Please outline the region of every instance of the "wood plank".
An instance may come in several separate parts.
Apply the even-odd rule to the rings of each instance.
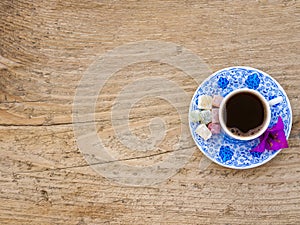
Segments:
[[[299,166],[300,128],[299,27],[299,1],[217,1],[144,1],[51,0],[47,1],[1,0],[0,5],[0,201],[0,224],[214,224],[300,224],[300,171]],[[117,183],[96,172],[86,161],[76,142],[72,120],[74,96],[80,80],[97,57],[115,48],[125,44],[146,40],[154,40],[175,43],[188,49],[201,58],[208,68],[198,71],[197,81],[179,69],[160,62],[146,62],[128,65],[109,77],[99,94],[96,104],[95,117],[97,133],[116,160],[105,164],[108,168],[118,162],[125,164],[145,167],[162,161],[172,154],[181,132],[182,123],[177,108],[188,109],[189,101],[198,85],[211,73],[227,66],[242,65],[258,68],[270,74],[282,85],[290,99],[293,110],[293,127],[289,140],[290,148],[283,151],[275,158],[261,167],[242,171],[227,169],[205,160],[190,137],[184,147],[179,147],[178,152],[187,150],[193,153],[190,159],[176,174],[161,182],[150,186],[131,187]],[[160,117],[165,121],[166,136],[160,140],[160,148],[147,151],[134,151],[121,143],[115,132],[123,126],[112,127],[111,112],[121,92],[138,79],[163,78],[176,84],[187,94],[188,101],[182,101],[176,107],[162,97],[165,89],[159,89],[156,96],[148,96],[133,104],[128,118],[131,131],[142,140],[151,136],[151,118]],[[175,88],[171,94],[175,98],[181,98],[179,90]],[[135,93],[142,94],[148,83]],[[84,121],[84,126],[92,121]],[[163,48],[160,53],[165,53]]]

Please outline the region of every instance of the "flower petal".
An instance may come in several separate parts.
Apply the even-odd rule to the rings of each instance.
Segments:
[[[279,116],[278,121],[273,127],[268,129],[268,131],[273,132],[274,131],[283,130],[284,129],[284,125],[281,116],[280,118]]]
[[[287,148],[288,147],[288,143],[285,134],[284,129],[284,125],[281,117],[279,117],[277,123],[272,127],[267,129],[267,131],[261,136],[260,137],[260,143],[254,148],[249,152],[261,152],[265,151],[265,149],[269,150],[273,150],[275,151],[279,150],[283,148]]]
[[[268,136],[269,136],[269,132],[265,132],[260,138],[260,143],[254,148],[249,152],[260,152],[260,153],[264,152],[266,148],[266,144]]]
[[[288,142],[287,142],[285,134],[283,130],[279,130],[271,133],[270,134],[266,143],[266,149],[271,150],[279,150],[283,148],[287,148],[288,146]]]

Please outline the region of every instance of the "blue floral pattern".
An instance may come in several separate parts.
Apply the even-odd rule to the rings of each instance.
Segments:
[[[256,74],[249,75],[245,82],[248,88],[251,89],[257,89],[260,83],[260,79],[259,79],[257,74],[255,73]]]
[[[233,155],[233,153],[228,146],[221,146],[219,153],[219,155],[221,158],[223,162],[225,162],[231,159]]]
[[[254,68],[246,67],[233,67],[220,70],[209,77],[199,86],[192,99],[190,107],[190,111],[197,109],[197,99],[202,95],[220,95],[224,97],[234,90],[241,88],[246,88],[255,89],[263,95],[268,100],[280,96],[284,99],[282,102],[271,107],[271,121],[270,126],[273,126],[277,121],[279,116],[281,116],[285,125],[285,134],[288,139],[291,130],[292,122],[292,112],[288,97],[280,85],[271,77],[267,74]],[[248,141],[241,141],[235,140],[227,136],[223,131],[219,134],[212,136],[209,140],[205,141],[194,132],[199,124],[190,121],[189,124],[192,135],[195,142],[201,151],[209,158],[213,161],[225,167],[243,169],[255,167],[264,164],[276,156],[281,151],[269,151],[267,150],[262,153],[250,153],[250,150],[259,143],[259,139]]]
[[[218,84],[220,88],[225,89],[227,86],[229,82],[226,78],[222,77],[220,77],[218,81]]]
[[[250,152],[250,154],[254,157],[260,157],[262,153],[260,152]]]

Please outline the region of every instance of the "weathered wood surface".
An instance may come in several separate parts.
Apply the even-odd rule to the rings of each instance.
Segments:
[[[299,96],[300,92],[299,35],[299,1],[269,1],[265,0],[251,1],[138,1],[75,1],[1,0],[0,5],[0,154],[0,224],[300,224],[300,109]],[[189,146],[194,152],[188,163],[173,176],[155,185],[144,187],[132,187],[112,182],[94,171],[86,162],[76,143],[72,122],[72,106],[77,85],[90,64],[100,55],[123,44],[143,40],[157,40],[177,43],[189,49],[203,59],[212,71],[235,65],[246,65],[261,69],[272,75],[285,89],[290,99],[293,110],[293,128],[289,140],[290,148],[283,151],[274,159],[260,167],[244,171],[231,170],[207,162],[193,144]],[[128,164],[149,165],[164,159],[172,149],[180,130],[180,120],[172,105],[162,99],[148,97],[135,104],[130,113],[130,127],[137,136],[144,138],[150,135],[149,122],[152,117],[162,116],[166,125],[166,137],[161,143],[162,149],[150,153],[129,151],[116,141],[110,118],[111,109],[115,99],[124,87],[134,81],[134,77],[163,77],[175,82],[191,97],[198,83],[176,68],[155,62],[146,62],[132,65],[120,70],[109,79],[100,93],[97,103],[96,117],[98,134],[112,151],[117,160],[122,160]],[[208,76],[209,72],[200,74],[200,81]],[[179,107],[188,107],[189,102],[182,102]]]

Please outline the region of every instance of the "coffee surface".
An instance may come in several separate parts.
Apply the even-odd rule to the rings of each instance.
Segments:
[[[250,93],[244,92],[246,93],[238,93],[230,97],[226,104],[225,113],[225,117],[226,125],[232,133],[234,133],[238,135],[245,136],[251,135],[259,131],[263,125],[265,114],[265,110],[263,104],[260,99],[256,96]]]

